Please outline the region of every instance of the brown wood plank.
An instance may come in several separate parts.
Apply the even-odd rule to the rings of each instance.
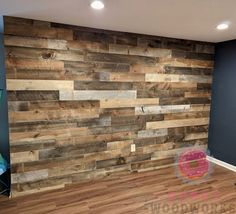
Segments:
[[[209,118],[198,118],[196,119],[191,119],[173,120],[165,121],[151,122],[147,122],[147,129],[153,129],[170,128],[177,127],[194,126],[198,126],[205,125],[209,124]]]
[[[112,100],[101,100],[100,103],[100,107],[103,108],[116,108],[133,107],[139,106],[152,105],[158,105],[159,103],[159,99],[157,98],[148,98],[146,99],[134,99],[116,100],[118,99]]]
[[[7,90],[12,91],[28,91],[26,90],[32,91],[36,90],[41,91],[47,90],[45,91],[53,90],[51,91],[60,90],[73,90],[74,88],[74,82],[72,81],[63,81],[49,80],[46,82],[43,80],[20,80],[8,79],[7,82]]]
[[[21,25],[11,24],[7,24],[4,29],[5,34],[10,35],[24,36],[31,37],[41,38],[56,39],[73,40],[73,31],[69,29],[64,29],[56,28],[41,26],[31,26],[25,25],[22,29],[22,26]]]

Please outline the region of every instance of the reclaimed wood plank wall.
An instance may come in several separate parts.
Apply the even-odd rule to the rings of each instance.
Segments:
[[[59,24],[33,20],[9,17],[5,17],[5,43],[10,131],[11,160],[12,174],[12,186],[13,196],[23,195],[46,190],[64,187],[64,185],[100,178],[105,176],[156,169],[172,164],[175,160],[175,155],[183,148],[188,146],[199,145],[203,147],[207,145],[214,49],[214,44],[208,43],[101,30]],[[131,152],[131,144],[136,144],[136,152]]]

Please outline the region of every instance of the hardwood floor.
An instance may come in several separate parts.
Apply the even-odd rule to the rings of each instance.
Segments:
[[[77,185],[69,186],[63,189],[10,199],[6,198],[0,198],[0,213],[5,214],[43,214],[47,213],[52,214],[116,214],[120,213],[131,214],[146,214],[169,213],[236,213],[236,174],[218,166],[213,166],[213,171],[212,175],[200,184],[196,184],[192,185],[184,183],[176,176],[174,167],[166,168],[154,171],[135,174],[114,176],[94,182],[85,183]]]

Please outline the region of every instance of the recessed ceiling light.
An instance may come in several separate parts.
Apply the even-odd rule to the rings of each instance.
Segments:
[[[217,25],[216,29],[217,27],[217,30],[225,30],[229,28],[229,24],[227,23],[222,23],[218,25]]]
[[[104,3],[100,0],[95,0],[91,2],[91,6],[93,9],[100,10],[104,8]]]

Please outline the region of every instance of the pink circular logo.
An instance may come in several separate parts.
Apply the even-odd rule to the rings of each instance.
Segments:
[[[206,158],[206,153],[203,151],[199,149],[195,150],[188,150],[181,153],[178,158],[178,162],[177,164],[179,176],[190,181],[195,181],[204,177],[209,174],[210,170],[210,165],[207,159]]]

